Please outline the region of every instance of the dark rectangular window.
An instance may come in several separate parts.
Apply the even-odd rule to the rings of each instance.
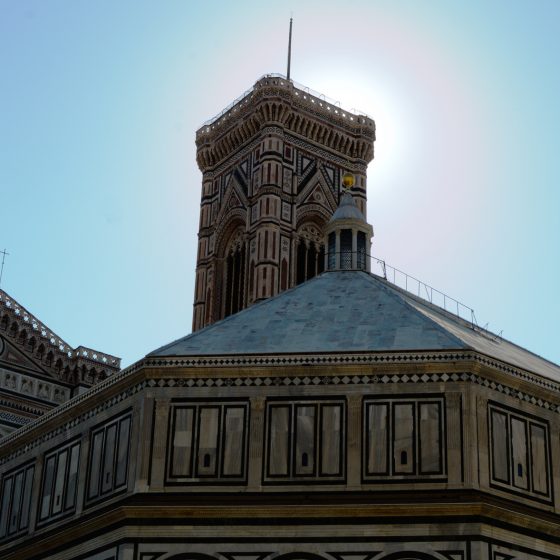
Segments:
[[[77,479],[79,470],[80,442],[72,442],[45,454],[41,486],[41,494],[38,515],[39,524],[47,523],[75,511],[76,502]]]
[[[331,271],[335,268],[336,264],[336,236],[335,232],[331,232],[328,237],[328,267]]]
[[[273,483],[292,482],[298,480],[313,482],[323,482],[344,481],[345,471],[345,443],[346,403],[342,400],[333,401],[329,400],[306,400],[294,402],[279,400],[272,400],[267,404],[266,423],[266,449],[265,482]]]
[[[2,479],[0,503],[0,540],[14,537],[27,531],[29,524],[29,518],[34,469],[34,465],[27,464],[5,474]]]
[[[86,494],[86,503],[96,502],[126,490],[130,448],[131,420],[131,413],[129,412],[124,415],[114,419],[92,430],[90,439],[91,443],[88,464],[88,480]]]
[[[415,480],[431,479],[446,477],[445,444],[445,401],[442,397],[427,398],[395,399],[384,397],[369,397],[364,399],[363,418],[363,482],[381,482],[390,478],[397,478]]]
[[[348,229],[343,229],[340,233],[340,268],[346,270],[352,268],[352,230]]]
[[[168,434],[168,444],[166,478],[167,484],[176,485],[190,483],[205,483],[212,484],[223,480],[233,484],[245,484],[247,475],[247,461],[249,418],[249,403],[245,401],[215,401],[209,402],[189,401],[188,403],[174,404],[170,410]]]
[[[549,425],[546,421],[521,412],[490,402],[488,410],[490,473],[491,486],[541,501],[551,502],[551,498]]]

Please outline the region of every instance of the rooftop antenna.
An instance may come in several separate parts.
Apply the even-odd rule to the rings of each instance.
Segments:
[[[294,18],[290,17],[289,36],[288,50],[287,67],[287,79],[290,80],[291,62],[291,54],[292,32],[292,27],[293,19]]]
[[[2,261],[0,267],[0,285],[1,283],[4,266],[5,261],[5,257],[9,255],[5,249],[2,251],[0,251],[0,254],[2,254]]]

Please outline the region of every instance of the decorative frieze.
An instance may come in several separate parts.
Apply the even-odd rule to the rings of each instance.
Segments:
[[[67,401],[71,396],[71,392],[70,388],[47,380],[34,377],[18,372],[0,367],[0,387],[20,394],[33,397],[50,402],[57,405]]]

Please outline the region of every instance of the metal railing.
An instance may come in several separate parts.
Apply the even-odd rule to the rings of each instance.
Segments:
[[[401,270],[388,264],[384,260],[361,251],[342,251],[336,252],[327,251],[326,258],[327,270],[367,270],[366,259],[370,260],[370,272],[381,277],[397,287],[403,289],[409,293],[438,307],[470,323],[471,328],[487,333],[494,340],[501,337],[501,333],[497,335],[478,325],[474,309],[454,298]]]
[[[400,288],[465,320],[471,324],[472,328],[478,328],[474,309],[454,298],[420,280],[397,268],[387,264],[384,260],[369,254],[371,265],[371,272],[375,274],[377,269],[379,275],[391,283]]]
[[[277,85],[293,88],[295,95],[299,92],[306,94],[310,97],[311,104],[316,101],[325,103],[324,109],[331,110],[345,118],[351,113],[357,116],[366,117],[367,119],[374,120],[369,115],[360,110],[354,109],[344,112],[341,108],[340,102],[295,81],[291,79],[287,79],[284,75],[276,73],[262,75],[252,87],[247,90],[228,105],[218,114],[204,122],[199,129],[199,132],[210,132],[212,126],[239,104],[247,102],[261,81],[267,79],[273,79],[278,80]],[[323,103],[319,103],[322,108]],[[350,120],[354,120],[352,116]]]

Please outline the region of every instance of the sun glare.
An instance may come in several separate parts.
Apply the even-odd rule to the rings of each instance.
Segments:
[[[376,125],[375,164],[371,170],[381,189],[392,182],[392,176],[398,172],[399,162],[407,161],[411,134],[406,129],[402,109],[403,105],[398,92],[392,90],[390,86],[361,76],[359,72],[353,72],[351,79],[335,79],[328,73],[320,74],[310,72],[305,84],[318,92],[327,94],[329,98],[340,102],[341,107],[349,111],[365,114],[372,118]]]

